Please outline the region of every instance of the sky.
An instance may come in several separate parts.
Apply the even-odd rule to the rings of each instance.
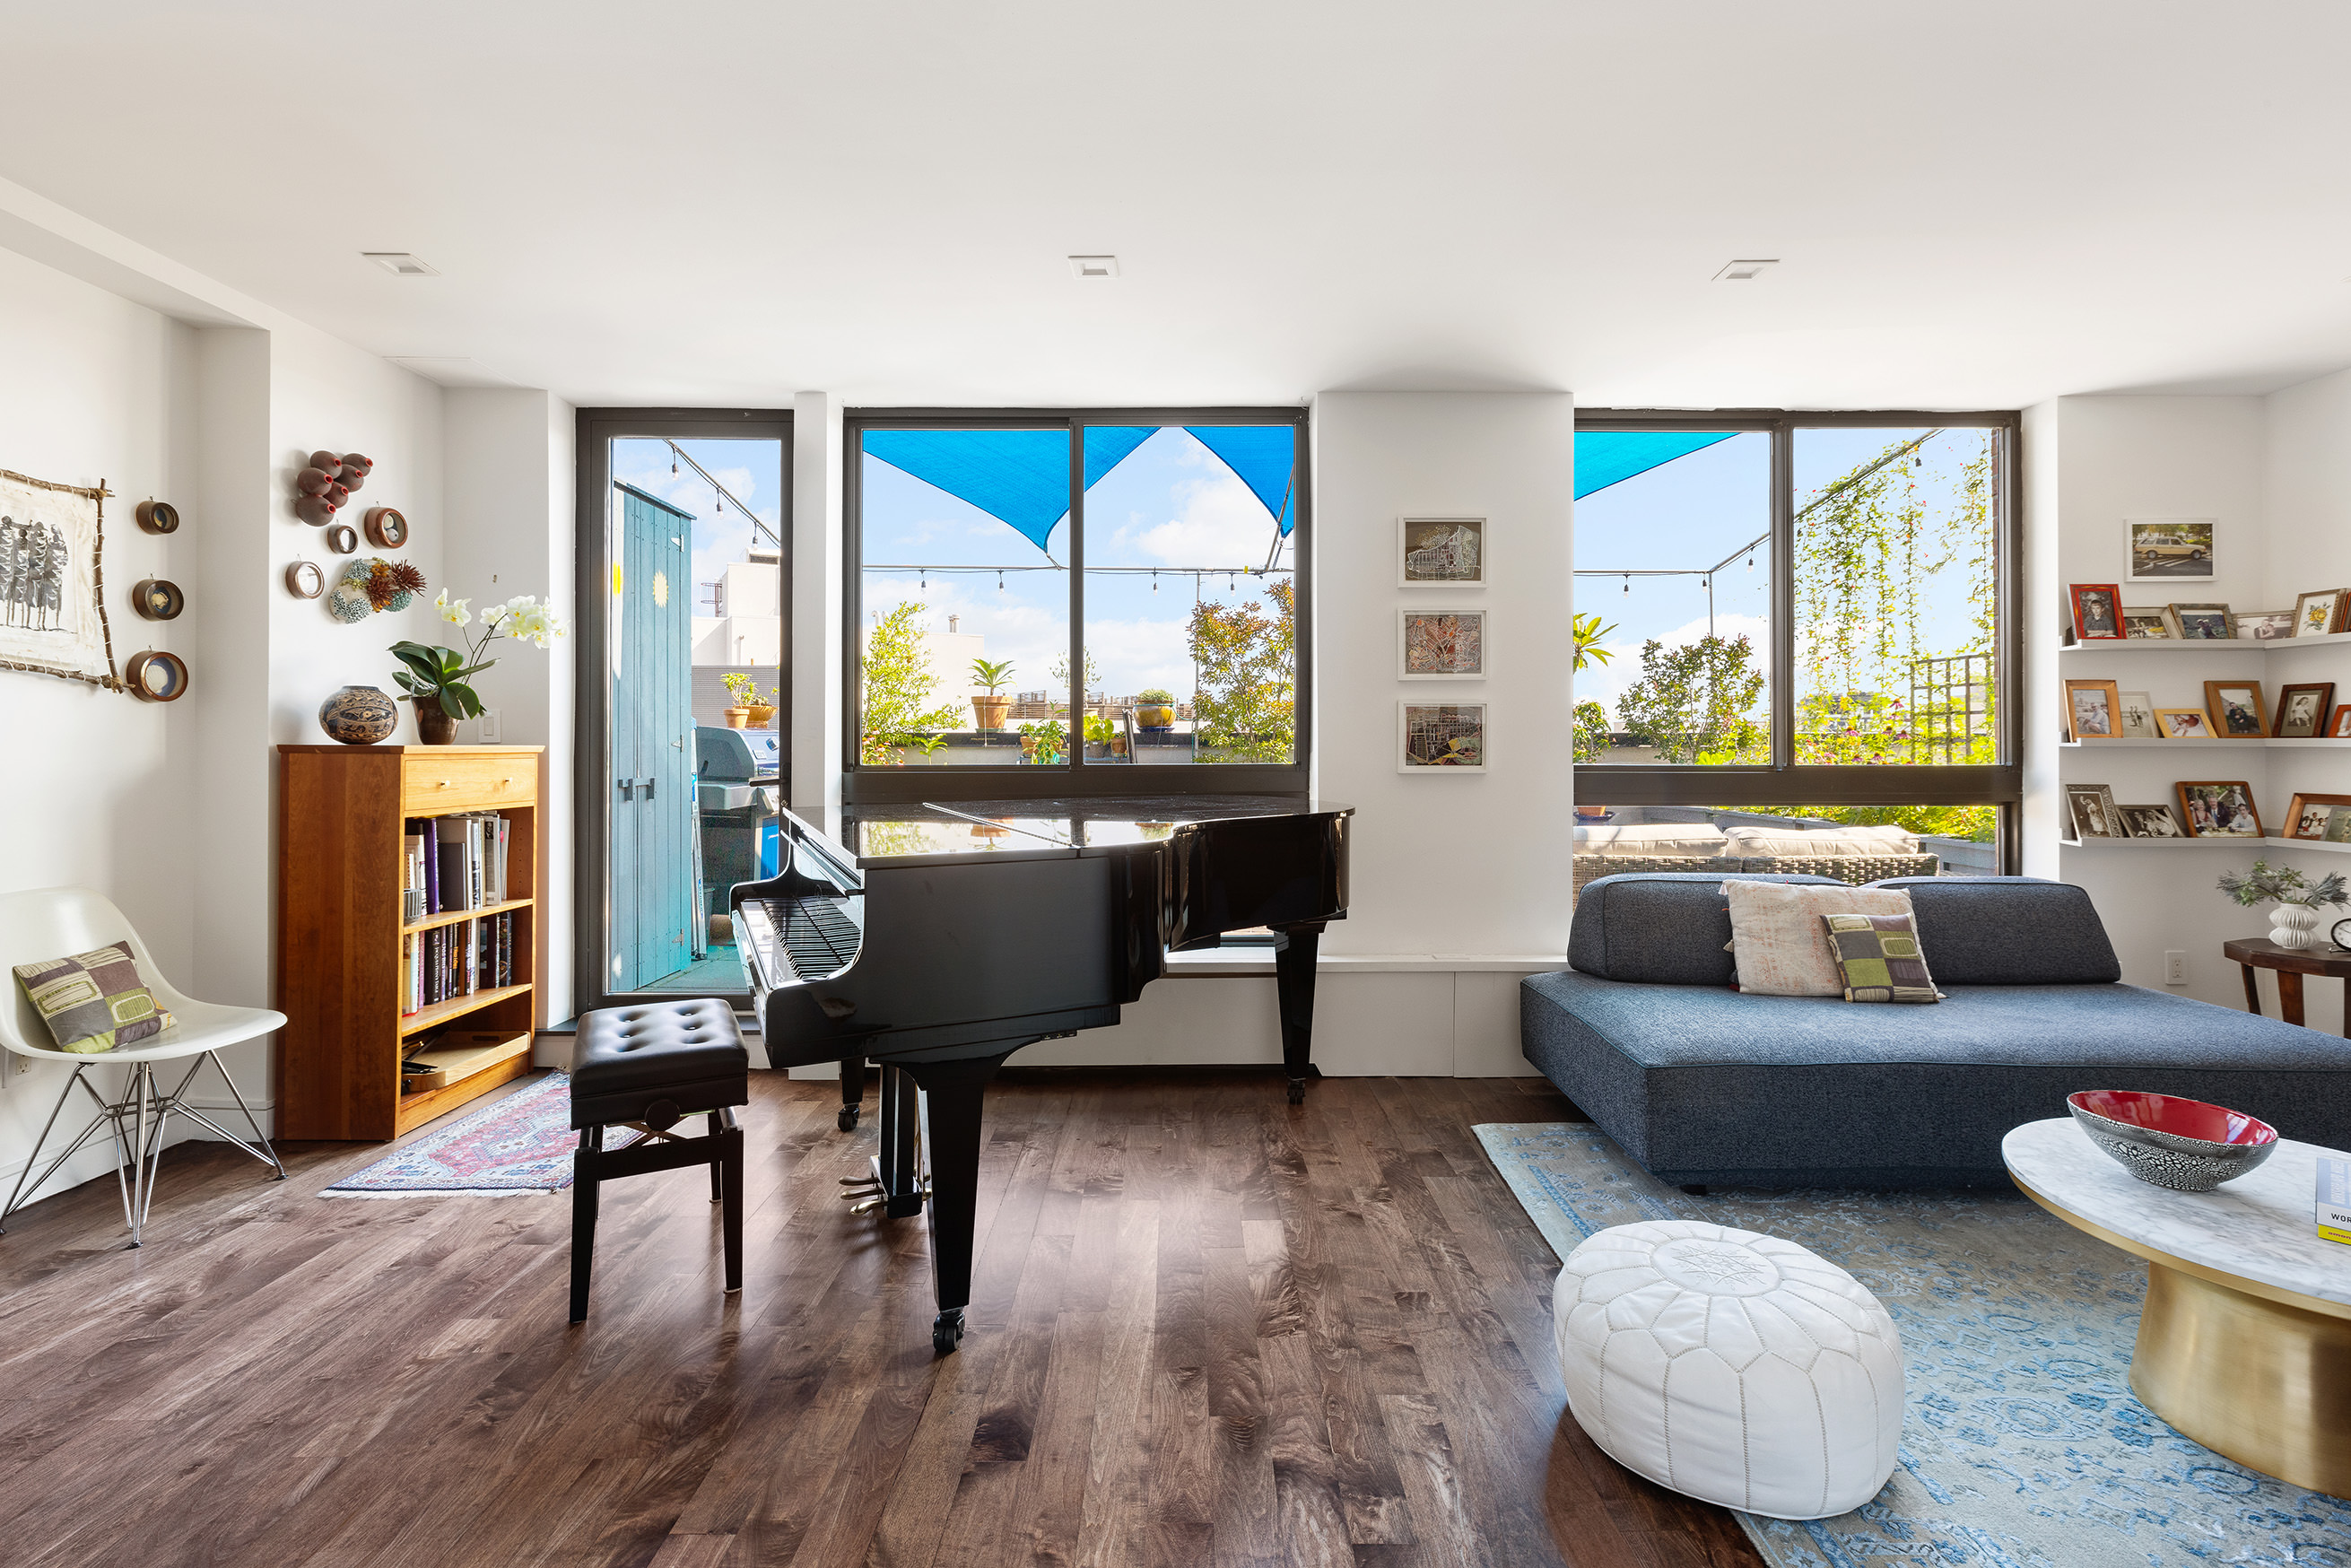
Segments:
[[[753,543],[768,544],[732,503],[722,503],[711,484],[686,464],[675,463],[668,444],[661,439],[624,438],[612,442],[612,476],[672,503],[694,516],[692,551],[695,615],[710,615],[709,584],[720,580],[726,565],[745,560]],[[780,532],[782,500],[782,447],[779,439],[715,438],[682,440],[677,444],[773,530]]]
[[[1603,643],[1613,658],[1576,675],[1576,700],[1601,702],[1614,719],[1615,700],[1639,677],[1641,646],[1652,637],[1671,647],[1693,643],[1708,634],[1708,594],[1700,577],[1609,579],[1591,571],[1706,569],[1770,530],[1770,434],[1748,431],[1582,498],[1575,506],[1576,607],[1614,628]],[[1792,450],[1795,503],[1800,511],[1829,485],[1878,456],[1889,444],[1924,434],[1924,429],[1842,428],[1798,429]],[[1714,579],[1714,628],[1719,636],[1748,634],[1767,661],[1771,608],[1768,545],[1733,558]],[[1924,466],[1912,471],[1920,501],[1931,516],[1950,511],[1959,468],[1982,449],[1983,431],[1959,428],[1927,444]],[[1954,648],[1967,636],[1966,582],[1955,567],[1928,580],[1922,629],[1931,647]],[[1769,700],[1768,689],[1753,711],[1761,717]]]
[[[1247,486],[1187,432],[1173,427],[1159,431],[1097,482],[1087,497],[1087,646],[1100,674],[1094,687],[1117,697],[1160,686],[1187,700],[1194,685],[1186,632],[1196,593],[1195,577],[1167,568],[1210,567],[1230,571],[1198,582],[1201,596],[1227,601],[1262,599],[1270,579],[1247,573],[1265,566],[1276,534],[1275,518]],[[1070,520],[1058,523],[1042,551],[1007,524],[870,455],[862,471],[865,623],[909,600],[924,607],[923,623],[942,632],[955,614],[958,632],[985,636],[985,657],[1014,662],[1008,691],[1062,690],[1050,673],[1068,647],[1066,570],[1006,570],[1000,581],[991,570],[874,570],[872,566],[1027,568],[1069,563]],[[1102,567],[1160,568],[1156,581],[1148,575],[1095,570]],[[1292,557],[1285,540],[1276,566],[1287,570]]]

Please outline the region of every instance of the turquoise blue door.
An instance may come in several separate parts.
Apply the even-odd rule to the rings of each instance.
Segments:
[[[692,845],[694,722],[691,711],[692,597],[689,572],[692,517],[629,485],[615,486],[617,532],[612,610],[610,768],[609,990],[616,994],[642,989],[687,967],[692,960],[693,879]]]

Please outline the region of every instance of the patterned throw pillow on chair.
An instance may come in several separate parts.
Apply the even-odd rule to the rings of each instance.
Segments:
[[[1822,916],[1827,941],[1844,983],[1844,998],[1849,1002],[1932,1003],[1942,999],[1928,971],[1909,915],[1826,915]]]
[[[60,1051],[80,1054],[100,1053],[149,1038],[172,1025],[172,1015],[159,1009],[140,978],[134,959],[125,946],[120,944],[64,958],[16,966],[15,971],[35,1008],[41,1014]]]

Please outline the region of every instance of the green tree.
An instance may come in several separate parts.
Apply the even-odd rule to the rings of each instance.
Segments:
[[[909,601],[876,616],[863,653],[860,760],[869,766],[903,764],[906,748],[935,749],[920,733],[953,728],[961,715],[959,706],[924,706],[939,683],[931,669],[918,621],[922,607]]]
[[[1574,727],[1573,737],[1574,760],[1580,763],[1597,762],[1610,747],[1611,726],[1605,711],[1599,702],[1587,701],[1576,705],[1574,711]]]
[[[1755,666],[1751,642],[1743,634],[1732,639],[1710,635],[1693,643],[1669,648],[1655,638],[1644,643],[1641,676],[1617,700],[1620,727],[1656,747],[1660,763],[1769,762],[1769,731],[1749,716],[1765,685],[1764,674]]]
[[[1199,672],[1194,706],[1203,762],[1288,762],[1295,756],[1295,626],[1293,585],[1286,578],[1268,583],[1263,596],[1272,613],[1248,601],[1228,605],[1205,600],[1195,606],[1189,628],[1190,652]]]

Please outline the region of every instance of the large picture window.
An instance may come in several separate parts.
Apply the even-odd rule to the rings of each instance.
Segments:
[[[1307,691],[1302,613],[1308,516],[1300,410],[852,414],[846,423],[850,537],[845,756],[851,801],[1304,791]]]
[[[2014,414],[1703,414],[1589,410],[1579,418],[1576,456],[1576,750],[1580,798],[1635,807],[1728,809],[1851,825],[1894,824],[1955,843],[1981,844],[1983,869],[2005,860],[2007,809],[2019,799],[2011,579],[2017,559]]]

